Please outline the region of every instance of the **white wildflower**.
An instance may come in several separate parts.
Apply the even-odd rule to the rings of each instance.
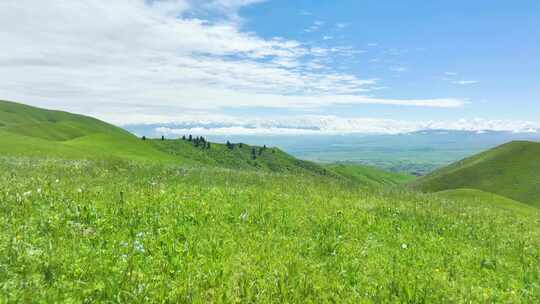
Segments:
[[[145,249],[142,243],[137,240],[136,240],[134,244],[134,247],[136,251],[143,253],[145,252]]]
[[[402,250],[403,249],[407,249],[408,247],[408,245],[404,243],[401,245]]]
[[[246,221],[248,217],[248,213],[247,210],[243,212],[240,216],[240,220],[242,221]]]

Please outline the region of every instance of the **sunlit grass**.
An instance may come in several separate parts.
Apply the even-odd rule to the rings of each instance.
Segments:
[[[0,165],[0,302],[199,302],[403,302],[518,302],[531,303],[540,301],[540,239],[538,214],[518,214],[511,211],[425,196],[400,189],[369,189],[351,186],[329,178],[218,169],[202,169],[114,162],[43,160],[20,158],[2,158]]]

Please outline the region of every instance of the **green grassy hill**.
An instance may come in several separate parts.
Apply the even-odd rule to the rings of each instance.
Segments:
[[[194,143],[186,140],[172,139],[165,140],[155,139],[143,140],[124,130],[93,118],[64,112],[41,109],[13,102],[0,101],[0,155],[51,157],[74,159],[110,159],[195,166],[216,167],[234,169],[297,174],[312,174],[346,178],[367,185],[382,185],[393,184],[409,178],[403,175],[388,173],[369,167],[339,165],[324,167],[314,163],[297,159],[276,148],[267,148],[238,143],[234,144],[232,149],[223,144],[211,143],[210,148],[196,147]],[[255,158],[252,152],[255,148]]]
[[[58,157],[76,159],[87,158],[92,159],[109,158],[113,159],[165,161],[174,161],[173,157],[160,152],[148,145],[140,145],[139,140],[133,135],[122,129],[93,118],[65,112],[47,110],[7,101],[0,101],[0,154],[17,156]]]
[[[458,201],[471,203],[486,208],[492,208],[494,207],[506,209],[529,214],[539,212],[537,208],[531,206],[499,195],[474,189],[454,189],[452,190],[447,190],[435,193],[436,196],[447,199]]]
[[[0,303],[21,303],[318,303],[538,303],[540,299],[540,231],[537,214],[492,207],[488,204],[476,204],[405,191],[375,191],[323,176],[264,173],[260,171],[211,168],[193,168],[137,163],[0,157]]]
[[[477,155],[436,171],[411,183],[414,188],[427,192],[436,192],[445,190],[465,188],[480,190],[493,193],[521,202],[540,207],[540,143],[532,142],[512,142]]]
[[[267,149],[245,145],[235,145],[232,150],[221,144],[211,144],[211,149],[198,148],[191,142],[179,140],[167,140],[163,141],[154,139],[143,140],[122,129],[93,118],[64,112],[41,109],[13,102],[0,101],[0,155],[46,156],[77,159],[113,159],[198,166],[214,166],[235,169],[252,169],[276,172],[286,172],[320,174],[334,174],[326,169],[313,163],[298,160],[276,148]],[[252,156],[252,149],[256,149],[256,156]]]
[[[393,186],[409,182],[415,179],[415,177],[411,175],[388,172],[383,170],[368,166],[344,163],[327,165],[326,168],[348,179],[364,185],[377,186]]]
[[[23,104],[5,101],[0,101],[0,127],[2,132],[53,141],[66,141],[97,133],[120,137],[128,137],[131,135],[126,131],[90,117],[59,111],[46,110],[29,106]]]
[[[208,150],[185,140],[142,140],[122,130],[91,118],[1,102],[0,119],[0,289],[0,303],[434,303],[540,303],[540,232],[538,213],[509,200],[476,190],[458,190],[426,195],[397,185],[408,180],[409,176],[388,174],[372,168],[342,164],[325,167],[296,159],[277,149],[235,144],[233,148],[214,143]]]

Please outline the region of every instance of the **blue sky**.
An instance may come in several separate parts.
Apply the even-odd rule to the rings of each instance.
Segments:
[[[0,63],[4,71],[0,77],[0,98],[91,115],[120,125],[139,124],[161,125],[163,132],[238,133],[348,133],[394,133],[428,129],[537,131],[540,127],[540,1],[380,1],[192,0],[83,0],[70,3],[65,1],[7,0],[0,3],[0,41],[13,47],[0,53]]]
[[[540,2],[536,1],[364,1],[347,0],[334,1],[297,1],[275,0],[246,8],[241,12],[249,17],[245,28],[264,37],[282,36],[328,47],[339,45],[349,46],[365,52],[352,57],[336,57],[335,67],[364,78],[380,78],[378,85],[387,88],[371,93],[379,97],[398,98],[436,98],[442,96],[457,97],[471,101],[466,107],[455,110],[406,109],[391,107],[343,107],[343,112],[354,115],[367,112],[372,116],[391,116],[397,119],[407,117],[418,119],[433,116],[442,118],[471,117],[487,117],[495,119],[524,119],[537,120],[540,115],[540,29]],[[305,31],[312,26],[323,23],[315,31]],[[397,68],[405,68],[404,72],[396,72]]]

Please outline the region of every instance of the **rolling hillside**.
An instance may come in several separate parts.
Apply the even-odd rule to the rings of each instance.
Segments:
[[[452,190],[447,190],[435,193],[438,197],[456,201],[471,203],[478,206],[482,206],[486,208],[491,208],[495,207],[514,211],[527,214],[538,213],[538,209],[529,205],[495,194],[474,189],[456,189]]]
[[[278,149],[236,144],[230,146],[212,143],[210,147],[185,140],[142,139],[115,127],[93,119],[67,113],[47,111],[11,103],[2,103],[0,114],[0,241],[0,303],[112,303],[327,303],[536,303],[540,302],[539,283],[540,231],[536,209],[499,196],[477,190],[453,190],[428,195],[395,186],[412,178],[405,175],[394,175],[369,167],[341,164],[324,166],[296,159]]]
[[[46,140],[57,141],[65,141],[97,133],[120,137],[129,137],[130,133],[120,128],[108,124],[96,119],[90,117],[59,111],[47,110],[7,101],[0,101],[0,127],[3,132]]]
[[[540,143],[521,141],[515,141],[477,155],[436,171],[429,175],[412,182],[413,187],[425,192],[437,192],[445,190],[465,188],[480,190],[493,193],[524,203],[540,207]]]
[[[232,150],[221,144],[211,144],[211,149],[198,148],[191,142],[179,140],[165,140],[149,139],[144,141],[130,133],[122,129],[93,118],[65,112],[47,110],[12,102],[0,101],[0,154],[16,156],[47,156],[76,159],[115,159],[132,161],[155,162],[199,166],[221,167],[235,169],[251,169],[275,172],[289,172],[328,175],[334,174],[326,169],[313,163],[299,160],[275,148],[267,149],[245,145],[235,145]],[[252,149],[256,150],[255,159],[252,154]]]
[[[358,303],[539,303],[540,237],[537,214],[492,207],[489,203],[471,203],[408,191],[374,191],[322,176],[289,174],[276,174],[251,170],[225,170],[217,168],[182,168],[166,165],[142,165],[138,163],[0,157],[0,270],[0,303]]]
[[[377,168],[363,165],[344,163],[327,165],[326,168],[346,178],[359,183],[362,184],[374,186],[393,186],[409,182],[415,179],[415,177],[411,175],[388,172]]]
[[[52,111],[29,106],[23,104],[5,101],[0,101],[0,155],[23,156],[58,157],[75,159],[86,158],[106,158],[144,161],[150,159],[157,161],[173,161],[173,158],[148,146],[140,145],[138,139],[127,131],[90,117],[59,111]]]
[[[151,139],[143,140],[122,129],[90,117],[58,111],[47,110],[7,101],[0,101],[0,156],[19,156],[52,157],[68,159],[106,159],[184,165],[200,167],[211,167],[297,174],[312,174],[346,179],[366,185],[379,185],[394,184],[405,179],[403,175],[388,173],[370,167],[340,165],[324,167],[314,163],[297,159],[277,148],[267,148],[245,144],[234,144],[232,148],[223,144],[211,143],[210,148],[196,147],[194,143],[186,140],[173,139],[169,140]]]

